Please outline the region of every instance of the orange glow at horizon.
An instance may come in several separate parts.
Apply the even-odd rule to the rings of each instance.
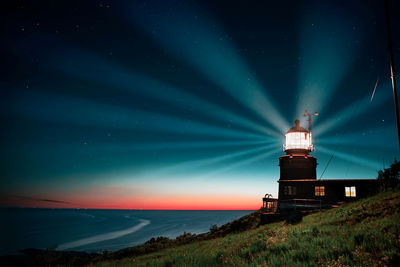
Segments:
[[[180,195],[174,196],[170,195],[134,196],[122,196],[118,197],[114,195],[103,196],[87,195],[76,197],[64,198],[68,201],[52,201],[50,197],[41,199],[37,198],[25,198],[7,197],[0,199],[0,206],[28,207],[43,208],[76,208],[99,209],[127,209],[150,210],[255,210],[261,208],[261,198],[256,196],[238,195],[209,195]]]

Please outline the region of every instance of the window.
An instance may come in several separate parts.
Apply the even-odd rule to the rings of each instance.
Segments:
[[[354,186],[350,186],[352,187],[345,187],[345,196],[348,197],[356,197],[356,187]]]
[[[315,196],[325,196],[325,187],[323,186],[315,186]]]
[[[294,186],[284,186],[284,195],[296,195],[296,187]]]

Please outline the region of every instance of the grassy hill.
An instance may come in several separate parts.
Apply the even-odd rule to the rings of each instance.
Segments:
[[[167,243],[172,248],[167,248],[148,254],[136,256],[128,256],[130,252],[134,255],[139,255],[133,248],[125,250],[126,257],[118,260],[114,259],[118,254],[112,253],[110,259],[94,263],[97,266],[193,266],[242,265],[257,266],[261,265],[276,266],[379,266],[400,266],[400,190],[384,193],[336,208],[319,212],[305,216],[300,223],[289,225],[284,222],[280,222],[256,227],[257,223],[251,223],[250,217],[256,221],[257,213],[236,222],[237,226],[229,225],[216,230],[214,234],[224,237],[216,237],[210,240],[190,240],[190,235],[187,244]],[[233,229],[238,229],[238,233],[226,234]],[[251,229],[240,232],[246,225]],[[156,245],[157,240],[153,240]],[[124,254],[119,254],[119,258]]]

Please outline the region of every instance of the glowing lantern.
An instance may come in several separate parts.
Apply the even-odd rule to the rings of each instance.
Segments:
[[[287,152],[299,152],[308,154],[313,149],[311,132],[308,131],[304,128],[300,126],[300,121],[296,119],[295,123],[296,125],[290,129],[289,130],[285,135],[285,139],[284,150]]]

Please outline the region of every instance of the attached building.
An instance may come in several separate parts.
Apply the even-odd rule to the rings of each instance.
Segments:
[[[279,158],[280,173],[278,199],[278,210],[285,208],[292,207],[294,203],[302,203],[303,207],[313,207],[324,205],[333,205],[338,203],[352,201],[361,198],[369,196],[377,192],[378,185],[376,179],[317,179],[316,172],[317,161],[316,157],[309,155],[313,149],[311,129],[311,115],[307,114],[309,117],[309,131],[300,126],[300,122],[296,119],[295,124],[285,135],[285,139],[284,150],[287,154]]]

